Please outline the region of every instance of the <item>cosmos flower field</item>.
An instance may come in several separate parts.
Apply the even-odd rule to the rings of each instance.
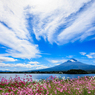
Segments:
[[[87,76],[83,77],[78,77],[78,79],[74,78],[76,79],[68,79],[53,77],[51,76],[46,80],[33,81],[31,75],[25,75],[25,77],[23,78],[21,78],[16,75],[15,78],[10,77],[10,78],[8,81],[5,77],[1,78],[0,85],[0,95],[95,95],[95,77],[91,77]]]

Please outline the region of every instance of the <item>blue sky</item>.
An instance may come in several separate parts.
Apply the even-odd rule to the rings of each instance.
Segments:
[[[95,65],[95,0],[77,0],[77,3],[76,0],[26,0],[28,1],[22,0],[0,0],[0,70],[9,70],[13,71],[41,69],[55,66],[60,64],[70,59],[70,58],[74,58],[84,63],[88,64]]]

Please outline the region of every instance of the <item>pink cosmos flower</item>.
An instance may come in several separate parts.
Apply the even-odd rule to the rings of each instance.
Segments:
[[[31,77],[32,77],[32,75],[28,75]]]
[[[56,89],[55,91],[54,91],[56,95],[57,93]]]
[[[90,91],[87,93],[92,93]]]

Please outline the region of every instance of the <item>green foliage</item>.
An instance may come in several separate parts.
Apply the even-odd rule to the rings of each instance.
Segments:
[[[70,70],[69,70],[65,73],[70,74],[89,74],[85,71],[80,69],[76,70],[78,69],[72,69]]]

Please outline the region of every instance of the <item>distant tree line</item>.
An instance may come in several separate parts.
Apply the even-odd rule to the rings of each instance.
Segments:
[[[87,71],[79,69],[70,69],[72,70],[64,71],[12,71],[6,72],[8,71],[4,72],[0,72],[1,73],[46,73],[51,74],[49,73],[58,74],[91,74],[91,73],[95,74],[95,71]]]
[[[75,69],[70,69],[72,70],[69,70],[65,73],[70,74],[88,74],[88,72],[84,70],[78,69],[79,70]]]

